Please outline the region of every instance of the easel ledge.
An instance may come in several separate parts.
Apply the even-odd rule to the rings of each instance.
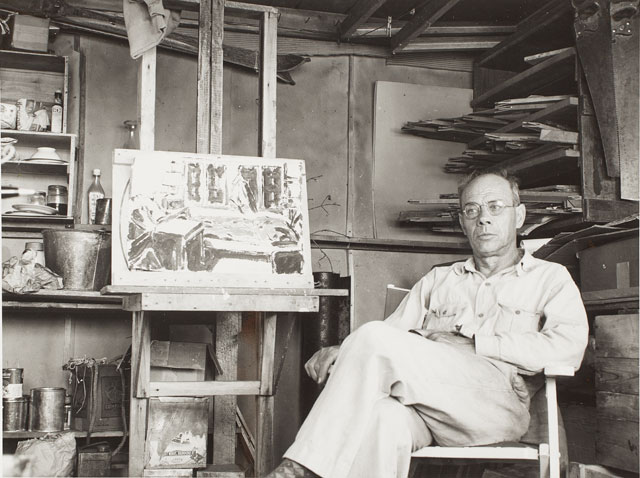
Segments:
[[[326,289],[304,288],[220,288],[192,287],[158,286],[129,286],[121,285],[119,286],[109,285],[102,288],[100,292],[103,295],[120,295],[143,294],[195,294],[218,295],[245,295],[268,296],[280,295],[287,296],[349,296],[349,289]]]

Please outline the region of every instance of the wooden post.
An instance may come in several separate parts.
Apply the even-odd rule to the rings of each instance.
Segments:
[[[277,314],[266,313],[262,314],[258,325],[259,331],[259,340],[260,362],[259,372],[260,376],[260,394],[257,398],[257,430],[255,472],[257,477],[262,477],[271,471],[274,465],[273,446],[274,399],[273,390]]]
[[[140,143],[139,148],[142,150],[154,151],[155,147],[155,135],[154,131],[155,127],[156,71],[156,49],[155,47],[143,53],[142,57],[139,61],[138,78],[138,118]]]
[[[145,445],[148,403],[146,398],[149,380],[150,340],[150,326],[148,317],[144,317],[144,312],[134,312],[132,327],[132,350],[131,367],[132,379],[130,409],[129,458],[129,476],[134,477],[143,476],[145,453]],[[156,47],[144,52],[138,64],[138,82],[137,115],[139,127],[140,150],[155,150],[155,108],[156,86]]]
[[[196,122],[196,151],[199,153],[205,153],[209,152],[210,146],[211,116],[211,100],[210,96],[211,80],[211,13],[211,0],[200,0],[199,23],[199,43],[197,77],[197,99]]]
[[[276,158],[276,92],[277,82],[276,78],[277,56],[277,17],[275,12],[263,12],[260,27],[261,48],[260,55],[260,105],[259,128],[259,155],[265,157]]]
[[[129,458],[129,477],[139,477],[143,476],[145,454],[145,444],[148,400],[144,396],[144,382],[148,384],[149,378],[150,332],[149,318],[144,316],[144,312],[133,312],[132,331],[131,370],[132,376],[130,396]]]

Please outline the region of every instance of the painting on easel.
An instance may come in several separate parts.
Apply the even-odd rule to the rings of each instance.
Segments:
[[[152,286],[313,288],[304,161],[299,160],[132,150],[116,150],[114,154],[112,285],[148,285]]]

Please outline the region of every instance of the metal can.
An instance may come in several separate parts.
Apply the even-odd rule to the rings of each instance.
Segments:
[[[29,399],[28,395],[15,398],[3,398],[3,431],[23,431],[27,430],[27,420]]]
[[[23,368],[3,368],[2,374],[3,376],[3,398],[18,398],[22,397],[23,387]]]
[[[31,401],[29,423],[29,430],[34,431],[49,432],[62,431],[64,427],[64,411],[65,389],[60,387],[42,387],[31,389]]]

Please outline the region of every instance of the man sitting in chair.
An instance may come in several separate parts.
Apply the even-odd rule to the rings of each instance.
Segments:
[[[415,284],[396,310],[384,321],[369,322],[357,329],[339,346],[322,348],[304,366],[311,378],[326,385],[281,463],[267,478],[320,476],[326,478],[358,477],[367,478],[407,477],[412,451],[432,443],[444,446],[471,446],[518,440],[528,430],[530,398],[542,382],[528,379],[550,365],[580,366],[588,337],[587,317],[577,287],[564,266],[540,260],[517,248],[516,231],[524,222],[525,206],[520,204],[517,182],[505,173],[478,173],[467,178],[459,187],[460,224],[472,247],[473,257],[450,266],[434,268]]]

